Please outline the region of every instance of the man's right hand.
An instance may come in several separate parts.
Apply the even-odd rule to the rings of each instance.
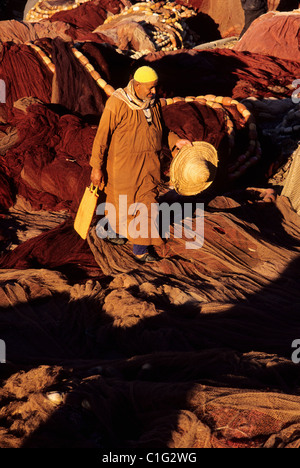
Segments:
[[[102,170],[101,169],[93,168],[92,167],[91,176],[91,181],[93,184],[93,185],[98,187],[101,189],[104,185],[104,174]]]

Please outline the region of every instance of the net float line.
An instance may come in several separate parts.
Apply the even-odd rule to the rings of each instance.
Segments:
[[[95,69],[86,57],[77,49],[74,46],[70,45],[70,47],[74,55],[91,76],[96,82],[98,86],[102,88],[108,97],[116,90],[112,86],[107,83]],[[47,67],[54,75],[55,72],[55,64],[51,60],[49,56],[38,46],[29,41],[25,43],[30,47],[35,50],[43,62]]]
[[[59,5],[55,4],[51,5],[50,1],[40,0],[26,13],[25,21],[30,22],[37,22],[50,17],[56,13],[61,11],[65,11],[72,10],[76,8],[82,4],[87,2],[91,0],[75,0],[64,5]],[[43,8],[43,4],[45,5]]]
[[[55,65],[51,60],[50,58],[40,47],[33,43],[29,41],[25,43],[27,45],[36,51],[39,56],[43,62],[47,67],[54,75],[55,72]]]
[[[237,158],[237,161],[228,167],[228,178],[231,182],[235,180],[245,173],[248,168],[256,164],[261,158],[261,146],[258,140],[257,128],[254,117],[245,105],[236,100],[229,97],[217,96],[210,94],[208,95],[191,96],[168,98],[161,98],[160,101],[162,106],[174,104],[178,102],[191,102],[195,101],[215,109],[221,109],[225,110],[225,118],[226,132],[228,136],[229,146],[229,151],[232,151],[235,143],[235,126],[226,107],[235,106],[248,128],[249,142],[247,150]],[[108,97],[112,95],[115,89],[104,80],[96,69],[95,69],[86,56],[73,46],[70,47],[74,55],[97,84],[105,93]],[[42,60],[51,72],[55,73],[55,66],[50,59],[41,48],[32,43],[26,43],[38,53]]]
[[[110,16],[103,22],[106,24],[117,18],[133,13],[142,12],[149,16],[153,14],[153,13],[160,14],[162,17],[161,21],[169,24],[173,24],[177,23],[176,25],[179,29],[183,30],[183,28],[179,21],[183,18],[188,18],[197,14],[195,11],[182,5],[179,5],[174,2],[166,2],[162,1],[160,2],[140,2],[133,5],[129,7],[125,7],[121,12],[115,15]]]
[[[202,96],[188,96],[184,98],[180,97],[169,98],[161,99],[162,105],[170,105],[181,101],[190,102],[196,101],[213,108],[222,108],[225,112],[225,120],[226,130],[229,141],[229,151],[232,151],[235,143],[235,126],[226,109],[226,107],[235,106],[238,112],[241,116],[245,124],[248,128],[249,143],[246,151],[238,157],[236,162],[228,167],[228,179],[231,181],[238,179],[241,175],[245,173],[248,168],[256,164],[261,158],[261,146],[258,138],[257,127],[253,116],[246,106],[236,100],[229,97],[210,95],[204,95]]]
[[[103,90],[108,97],[112,95],[115,90],[115,89],[104,80],[99,73],[93,66],[89,61],[87,57],[83,54],[75,47],[71,45],[70,47],[74,55],[85,69],[95,81],[99,87]]]
[[[245,105],[236,100],[229,97],[210,95],[204,95],[202,96],[194,96],[167,98],[160,98],[162,106],[174,104],[177,102],[189,102],[196,101],[202,104],[216,109],[219,108],[225,110],[225,119],[226,131],[228,136],[229,146],[229,151],[232,151],[235,143],[235,127],[233,122],[226,107],[235,106],[245,123],[248,127],[249,143],[248,147],[244,154],[240,155],[235,163],[228,167],[228,178],[232,181],[238,178],[250,167],[257,163],[261,157],[261,147],[258,139],[257,128],[254,117]],[[116,90],[106,82],[90,63],[88,59],[75,47],[71,47],[74,54],[80,62],[96,82],[104,91],[108,97]]]
[[[299,118],[300,120],[300,105],[296,105],[293,109],[289,110],[287,114],[285,116],[282,121],[276,128],[276,132],[280,134],[285,136],[287,135],[291,135],[300,131]]]
[[[125,7],[120,13],[110,16],[104,21],[104,25],[117,21],[131,15],[144,15],[145,17],[143,26],[149,37],[155,46],[156,50],[169,51],[185,47],[193,47],[196,45],[193,41],[191,33],[189,35],[189,29],[185,23],[185,19],[197,14],[195,11],[182,5],[178,5],[174,2],[164,2],[143,2],[137,3],[129,7]]]

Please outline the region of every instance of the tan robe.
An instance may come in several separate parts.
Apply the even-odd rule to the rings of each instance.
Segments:
[[[106,204],[113,204],[116,210],[116,225],[112,224],[109,212],[107,216],[112,226],[117,233],[126,237],[135,244],[144,245],[159,245],[163,242],[158,233],[158,220],[154,210],[158,193],[158,185],[160,181],[160,166],[159,153],[162,143],[162,121],[160,104],[156,104],[151,108],[152,120],[151,126],[147,122],[143,110],[133,110],[123,101],[112,95],[107,102],[101,118],[94,142],[90,164],[94,168],[106,169],[107,175],[107,183],[105,189],[106,197]],[[135,203],[143,203],[142,208],[129,216],[129,206]],[[120,196],[127,196],[125,211],[119,207]],[[148,212],[145,216],[145,206]],[[140,230],[140,237],[136,237]]]

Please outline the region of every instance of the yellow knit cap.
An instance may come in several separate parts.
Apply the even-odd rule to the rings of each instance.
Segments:
[[[150,67],[146,66],[141,66],[143,67],[138,68],[135,73],[133,79],[140,83],[146,83],[153,82],[158,80],[158,76],[156,72]]]

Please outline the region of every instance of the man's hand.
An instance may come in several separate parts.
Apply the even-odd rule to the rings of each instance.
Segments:
[[[175,157],[178,153],[180,149],[184,146],[192,146],[192,144],[189,140],[185,139],[178,139],[175,144],[172,150],[172,156]]]
[[[184,146],[186,145],[191,146],[192,146],[192,144],[189,140],[185,139],[179,139],[178,141],[177,139],[176,146],[179,150],[180,149]]]
[[[102,170],[101,169],[93,168],[92,167],[91,176],[91,182],[92,182],[94,186],[98,187],[101,189],[103,187],[104,183],[104,174]]]

